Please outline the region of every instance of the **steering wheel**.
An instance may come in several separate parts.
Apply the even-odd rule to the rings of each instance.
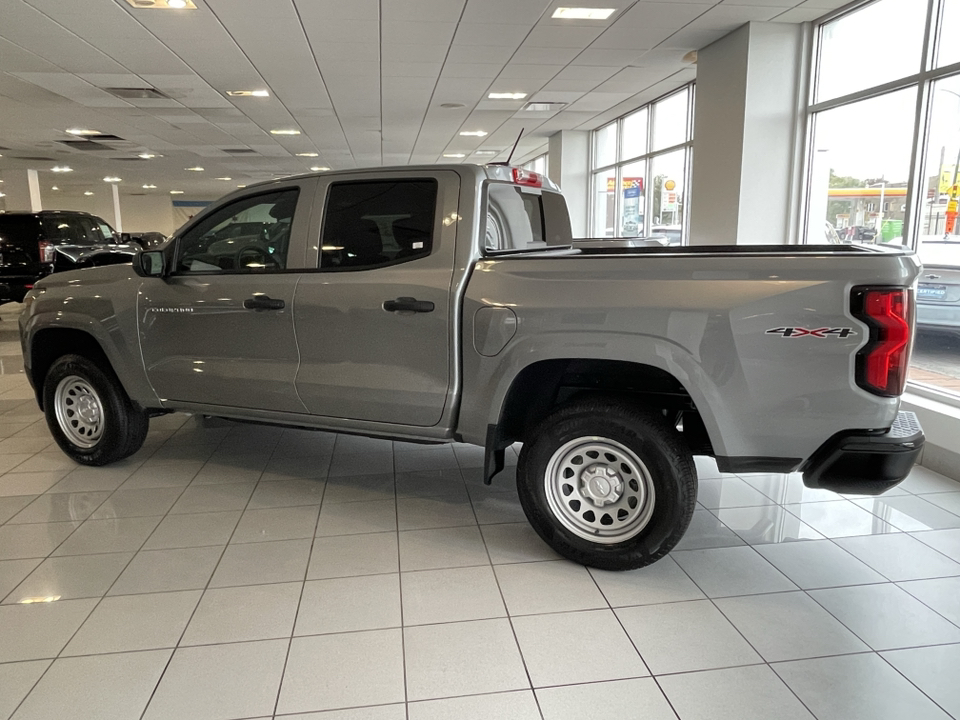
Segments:
[[[235,255],[235,268],[242,269],[256,267],[275,269],[279,268],[279,265],[275,259],[264,246],[257,244],[252,244],[241,247]]]

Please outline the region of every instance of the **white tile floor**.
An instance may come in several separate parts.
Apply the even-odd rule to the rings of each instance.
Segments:
[[[272,718],[316,720],[643,718],[647,720],[960,718],[960,485],[919,467],[898,489],[880,499],[847,498],[804,488],[798,476],[719,476],[711,462],[701,462],[701,505],[681,546],[660,564],[630,573],[595,572],[559,559],[528,527],[518,506],[511,468],[490,489],[480,483],[481,454],[476,448],[420,446],[168,416],[154,421],[147,445],[135,458],[105,469],[77,468],[53,445],[18,365],[14,314],[6,307],[0,318],[0,448],[0,719],[225,720]],[[56,602],[23,604],[24,599],[49,597]]]

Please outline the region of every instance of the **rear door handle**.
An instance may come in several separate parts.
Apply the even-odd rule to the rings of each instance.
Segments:
[[[244,308],[250,310],[282,310],[285,306],[284,300],[280,299],[272,299],[265,295],[257,295],[253,297],[246,299],[243,304]]]
[[[392,312],[404,312],[423,313],[432,312],[435,308],[434,302],[428,301],[420,301],[410,297],[401,297],[394,300],[390,300],[384,301],[382,306],[385,311]]]

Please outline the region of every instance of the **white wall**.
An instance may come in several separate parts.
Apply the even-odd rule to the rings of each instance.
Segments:
[[[796,24],[751,22],[698,52],[690,244],[787,244],[793,236],[793,203],[799,169],[795,161],[795,142],[801,127],[798,100],[802,77],[802,27]]]
[[[120,208],[124,232],[134,233],[156,231],[170,236],[178,225],[175,220],[171,198],[164,195],[128,195],[120,194]],[[43,199],[44,209],[56,209],[85,211],[99,216],[115,225],[112,194],[107,188],[91,196],[63,194],[58,192],[48,192]]]
[[[587,223],[589,196],[588,188],[589,182],[589,146],[590,132],[565,130],[556,133],[549,138],[547,176],[560,187],[566,200],[570,216],[573,238],[587,237]]]

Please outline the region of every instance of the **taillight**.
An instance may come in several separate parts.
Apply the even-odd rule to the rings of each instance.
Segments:
[[[520,168],[513,168],[513,178],[515,183],[521,185],[535,187],[542,187],[543,181],[542,176],[538,173],[528,170]]]
[[[53,243],[46,241],[39,241],[39,254],[41,263],[53,263],[55,259],[55,247]]]
[[[856,364],[856,379],[858,385],[877,395],[896,397],[903,393],[906,381],[912,334],[913,311],[910,291],[905,288],[875,287],[858,287],[853,290],[851,300],[852,314],[870,327],[869,343],[858,352]]]

